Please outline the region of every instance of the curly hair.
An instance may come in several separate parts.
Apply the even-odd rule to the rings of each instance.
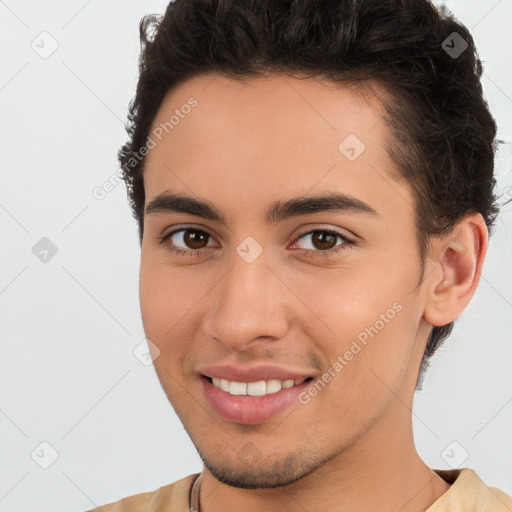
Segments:
[[[391,136],[386,148],[399,176],[411,185],[415,199],[417,238],[422,270],[432,237],[447,234],[468,213],[481,213],[491,234],[499,209],[496,203],[494,169],[497,127],[484,98],[481,84],[482,66],[469,30],[444,7],[435,8],[429,0],[176,0],[169,3],[164,16],[147,15],[140,22],[141,53],[139,63],[139,79],[135,97],[130,102],[126,128],[129,138],[117,153],[132,212],[138,223],[139,237],[142,242],[145,195],[143,177],[146,147],[152,124],[163,99],[172,88],[192,77],[212,72],[237,80],[273,73],[322,78],[338,84],[362,84],[370,79],[384,84],[392,99],[383,103]],[[417,388],[421,389],[422,378],[431,357],[452,331],[452,322],[443,326],[434,326],[429,337],[418,377]]]

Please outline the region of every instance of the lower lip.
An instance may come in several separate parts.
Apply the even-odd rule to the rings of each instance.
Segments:
[[[201,379],[204,393],[209,403],[215,412],[222,418],[227,421],[243,424],[255,424],[260,423],[269,419],[290,407],[297,402],[298,395],[310,384],[309,380],[289,388],[283,389],[277,392],[261,396],[232,395],[216,387],[206,377],[202,376]]]

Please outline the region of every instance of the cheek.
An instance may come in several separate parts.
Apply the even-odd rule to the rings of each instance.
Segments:
[[[185,323],[180,321],[197,306],[209,287],[208,279],[203,276],[199,278],[197,271],[193,267],[178,269],[162,262],[158,257],[142,253],[139,280],[139,297],[143,322],[147,333],[163,340],[166,336],[180,327]]]
[[[166,291],[167,286],[158,266],[147,256],[142,252],[139,280],[139,295],[142,318],[147,336],[150,337],[159,330],[158,327],[162,322],[165,317],[165,311],[169,309],[168,301],[171,300],[172,295]]]
[[[349,394],[364,394],[368,388],[376,389],[385,387],[379,378],[394,389],[407,370],[414,348],[415,334],[420,316],[416,301],[416,294],[412,293],[417,277],[415,272],[404,274],[403,269],[376,265],[375,270],[367,267],[363,270],[343,273],[338,279],[331,277],[310,283],[303,282],[296,290],[299,296],[304,297],[309,310],[315,313],[304,317],[301,327],[327,357],[331,365],[340,362],[332,372],[345,377],[332,379],[338,382],[335,386],[348,386]]]
[[[371,274],[371,269],[367,268],[359,271],[357,269],[343,270],[332,269],[333,271],[322,275],[318,273],[309,279],[294,279],[290,277],[293,289],[309,311],[311,316],[322,322],[324,331],[342,339],[355,336],[366,327],[370,326],[380,319],[380,315],[385,315],[385,320],[396,318],[396,305],[394,310],[392,305],[396,302],[403,303],[405,294],[402,290],[407,287],[391,278]],[[315,320],[315,327],[319,324]],[[308,325],[304,322],[303,327]]]
[[[186,374],[192,366],[191,359],[197,353],[193,348],[198,339],[201,322],[204,317],[199,308],[209,300],[208,291],[214,293],[215,276],[209,277],[204,273],[199,274],[194,266],[178,269],[152,256],[143,254],[141,260],[139,290],[141,312],[145,336],[159,348],[158,356],[153,362],[156,371],[169,396],[173,397],[173,403],[180,400],[183,389],[179,382],[190,377]]]
[[[336,336],[322,336],[310,334],[329,361],[329,366],[312,385],[309,407],[314,411],[310,414],[314,428],[320,429],[342,431],[349,437],[358,435],[359,430],[372,424],[388,408],[400,391],[409,369],[413,352],[414,342],[411,303],[393,301],[394,295],[381,297],[372,300],[370,295],[366,303],[352,299],[352,307],[343,309],[345,303],[341,302],[332,314],[324,319],[335,332]],[[306,395],[303,403],[309,399]]]

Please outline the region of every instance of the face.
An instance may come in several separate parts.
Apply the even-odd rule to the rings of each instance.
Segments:
[[[421,271],[414,224],[414,199],[407,183],[396,180],[385,149],[389,134],[377,96],[315,80],[276,76],[236,81],[216,75],[191,78],[167,95],[153,123],[154,146],[148,154],[144,178],[146,204],[140,275],[140,300],[145,333],[153,345],[154,365],[164,390],[210,472],[224,483],[245,488],[274,487],[296,481],[356,446],[363,448],[371,433],[393,434],[384,430],[398,421],[395,396],[412,397],[425,341],[419,334],[424,323],[420,281]],[[373,90],[384,98],[385,92],[373,83]]]

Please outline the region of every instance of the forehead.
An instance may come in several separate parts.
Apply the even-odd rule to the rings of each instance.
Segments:
[[[383,109],[380,100],[390,97],[385,88],[375,81],[368,81],[363,83],[339,84],[314,78],[296,78],[286,75],[271,75],[263,77],[250,77],[236,80],[216,74],[208,74],[194,77],[185,81],[170,91],[165,97],[153,123],[153,128],[166,123],[175,111],[180,117],[173,120],[172,131],[177,144],[180,139],[180,132],[183,137],[189,135],[187,128],[191,124],[198,144],[210,140],[222,141],[237,140],[237,146],[245,149],[250,145],[254,147],[260,142],[276,141],[269,149],[279,143],[297,139],[312,140],[317,146],[319,137],[336,142],[348,129],[363,138],[382,120]],[[196,105],[191,108],[187,106],[192,100]]]
[[[144,179],[147,200],[169,188],[207,198],[212,198],[212,186],[219,202],[236,200],[263,204],[263,199],[281,198],[285,195],[296,196],[310,191],[336,189],[353,194],[368,202],[380,200],[388,193],[392,196],[400,195],[398,183],[383,191],[384,182],[392,180],[393,167],[385,149],[391,134],[383,116],[382,100],[390,98],[385,88],[375,82],[367,82],[364,88],[337,84],[313,78],[295,78],[285,75],[246,78],[241,81],[210,73],[186,80],[167,94],[154,120],[151,133],[159,132],[159,137],[154,138],[156,145],[148,154]],[[411,198],[408,191],[404,190],[402,196]]]

